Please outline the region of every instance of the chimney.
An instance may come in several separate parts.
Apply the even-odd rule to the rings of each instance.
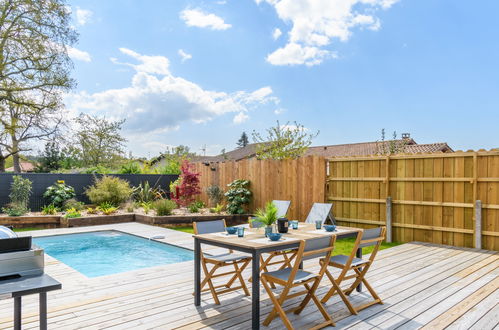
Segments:
[[[402,133],[402,139],[410,139],[410,133]]]

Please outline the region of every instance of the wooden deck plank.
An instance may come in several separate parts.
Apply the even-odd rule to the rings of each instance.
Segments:
[[[483,317],[489,312],[493,310],[498,304],[499,300],[499,290],[497,289],[484,299],[468,310],[460,315],[458,317],[454,322],[446,328],[450,330],[459,329],[469,329],[475,324]],[[496,326],[499,321],[496,317],[499,317],[499,312],[495,315],[496,319]],[[493,329],[493,325],[489,327],[482,327],[482,329]]]

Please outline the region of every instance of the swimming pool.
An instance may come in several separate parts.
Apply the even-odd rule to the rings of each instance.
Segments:
[[[44,249],[46,253],[64,263],[88,277],[95,277],[119,273],[144,268],[193,260],[193,252],[186,249],[150,240],[118,231],[110,230],[85,233],[69,234],[33,238],[33,242]]]

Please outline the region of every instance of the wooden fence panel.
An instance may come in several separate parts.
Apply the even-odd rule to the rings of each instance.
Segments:
[[[327,178],[326,199],[334,204],[334,215],[341,224],[366,228],[386,224],[386,198],[390,196],[392,200],[393,241],[420,241],[470,247],[474,246],[474,235],[481,235],[483,249],[499,250],[499,151],[480,151],[478,152],[460,152],[449,154],[428,154],[335,158],[328,160],[329,174]],[[482,226],[481,233],[475,233],[475,204],[478,199],[482,202]]]
[[[208,197],[206,193],[206,188],[211,185],[217,185],[227,192],[227,185],[235,179],[245,179],[250,181],[253,198],[249,208],[251,212],[258,208],[263,207],[266,202],[276,199],[292,200],[288,218],[304,220],[314,202],[324,202],[325,196],[326,163],[323,157],[304,157],[296,160],[286,160],[282,161],[249,159],[236,162],[231,161],[206,165],[196,162],[196,171],[200,173],[202,191],[200,199],[208,204]]]

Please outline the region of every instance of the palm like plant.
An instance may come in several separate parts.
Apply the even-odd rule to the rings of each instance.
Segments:
[[[278,217],[278,210],[277,208],[272,201],[271,201],[266,204],[266,205],[265,209],[259,209],[256,211],[255,218],[251,221],[253,222],[257,222],[262,224],[266,226],[270,226],[272,225],[277,221]]]

